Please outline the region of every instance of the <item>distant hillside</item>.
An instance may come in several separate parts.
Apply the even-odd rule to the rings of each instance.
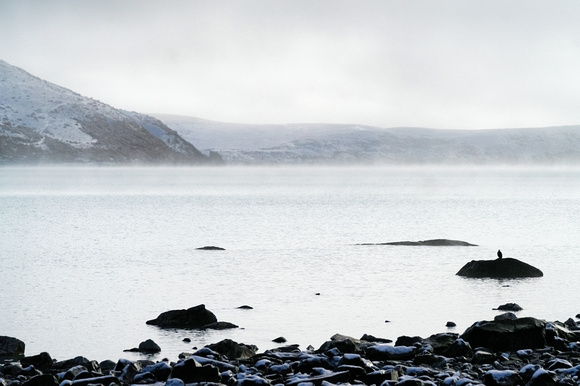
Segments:
[[[103,162],[110,163],[208,163],[208,158],[174,131],[155,118],[138,113],[119,110],[98,101],[84,97],[69,90],[40,79],[18,68],[0,60],[0,164],[53,162],[54,163]]]
[[[393,128],[387,129],[357,125],[320,124],[256,125],[215,122],[191,117],[163,115],[155,115],[185,139],[195,144],[203,151],[217,151],[227,163],[249,164],[355,163],[390,164],[412,163],[417,164],[431,163],[444,164],[547,164],[580,163],[580,126],[514,129],[464,130],[445,130],[418,128]]]

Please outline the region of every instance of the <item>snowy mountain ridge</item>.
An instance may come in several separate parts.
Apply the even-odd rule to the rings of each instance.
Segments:
[[[539,128],[470,130],[451,130],[403,127],[386,129],[354,124],[312,124],[256,125],[215,122],[197,118],[156,114],[156,116],[190,142],[195,143],[203,151],[217,151],[227,163],[246,164],[294,164],[307,163],[420,164],[430,163],[443,164],[556,164],[580,162],[580,126],[567,126]]]
[[[259,125],[216,122],[193,117],[162,115],[152,116],[118,109],[38,78],[19,68],[0,60],[0,164],[23,163],[167,163],[176,164],[221,163],[222,159],[229,164],[417,164],[580,164],[580,126],[568,126],[520,129],[460,130],[447,130],[405,127],[401,128],[382,128],[352,124],[281,124]]]
[[[149,162],[190,163],[203,162],[208,159],[192,145],[155,118],[142,114],[120,110],[93,99],[82,96],[72,91],[38,78],[17,67],[0,60],[0,163],[55,162]]]

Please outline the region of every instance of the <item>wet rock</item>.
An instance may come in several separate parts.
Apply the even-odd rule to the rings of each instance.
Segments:
[[[100,373],[101,371],[99,364],[97,361],[87,359],[86,357],[81,356],[77,356],[77,357],[70,359],[59,361],[53,363],[53,369],[65,370],[65,371],[75,366],[81,365],[85,367],[89,371],[97,373]]]
[[[372,335],[366,334],[365,334],[359,339],[362,341],[372,342],[377,343],[392,343],[392,340],[390,339],[376,337]]]
[[[172,369],[166,362],[161,362],[146,366],[142,369],[142,373],[149,373],[153,374],[156,380],[163,382],[165,382],[169,377],[171,375]]]
[[[43,352],[37,355],[24,357],[20,359],[20,363],[21,363],[23,367],[33,366],[39,370],[44,372],[52,368],[53,364],[53,361],[49,353]]]
[[[398,371],[393,369],[389,370],[379,370],[368,373],[360,379],[364,384],[371,385],[373,384],[377,385],[381,385],[385,383],[383,382],[397,381],[399,376]]]
[[[218,368],[220,372],[224,372],[229,371],[236,373],[239,371],[239,368],[234,364],[223,361],[213,359],[195,355],[189,357],[202,365],[210,365]]]
[[[25,343],[20,340],[16,338],[5,336],[0,336],[0,357],[13,356],[17,357],[19,356],[23,356],[25,351]]]
[[[311,383],[315,385],[319,385],[329,383],[331,384],[346,383],[350,381],[350,375],[348,371],[338,372],[327,370],[320,369],[320,370],[312,375],[304,376],[297,375],[292,379],[291,379],[285,384],[289,386],[297,385],[301,383]]]
[[[156,344],[153,340],[149,339],[145,341],[140,343],[138,348],[140,352],[147,353],[157,353],[161,351],[161,350],[160,346]]]
[[[473,354],[473,352],[470,344],[464,340],[460,338],[458,338],[445,349],[441,352],[441,356],[442,355],[449,358],[462,357],[471,357]]]
[[[77,365],[70,368],[63,374],[62,378],[66,380],[72,380],[76,379],[79,374],[84,373],[88,374],[89,375],[85,378],[90,378],[91,376],[89,372],[85,366],[81,365]]]
[[[546,346],[546,331],[545,333],[546,322],[530,317],[526,317],[513,320],[485,321],[476,322],[463,333],[460,337],[464,340],[470,343],[471,347],[486,347],[496,351],[503,350],[510,350],[514,351],[527,348],[538,348]]]
[[[411,346],[422,341],[424,339],[416,335],[412,337],[408,336],[401,336],[399,337],[398,337],[395,343],[395,346]]]
[[[502,314],[501,314],[494,317],[494,321],[513,320],[517,320],[518,317],[513,313],[511,312],[507,312]]]
[[[489,370],[484,374],[483,379],[484,384],[490,386],[502,386],[519,385],[523,385],[523,381],[517,372],[509,370]]]
[[[329,341],[324,342],[318,350],[316,350],[316,353],[323,353],[328,351],[334,348],[338,349],[341,353],[355,353],[360,351],[361,342],[354,338],[347,336],[339,334],[334,334]]]
[[[130,384],[133,382],[134,378],[140,371],[140,367],[138,364],[134,363],[129,363],[122,369],[119,376],[118,377],[121,382],[126,384]]]
[[[506,311],[517,312],[523,310],[523,308],[517,304],[515,303],[508,303],[501,305],[498,307],[493,309],[495,310]]]
[[[276,343],[285,343],[287,342],[286,338],[282,337],[279,337],[272,340],[272,341]]]
[[[220,382],[221,378],[218,368],[212,365],[202,365],[193,358],[189,358],[177,364],[173,367],[171,374],[171,378],[180,378],[185,384],[197,382]]]
[[[366,348],[366,354],[369,359],[373,361],[378,360],[408,360],[413,358],[416,351],[416,347],[412,346],[394,346],[386,344],[378,344]]]
[[[254,374],[250,374],[250,375],[243,377],[236,382],[234,386],[262,386],[269,385],[272,383],[271,382],[264,378]]]
[[[500,258],[493,260],[474,260],[466,264],[455,275],[474,278],[481,278],[485,277],[494,278],[511,278],[534,277],[540,277],[544,275],[541,270],[526,263],[513,258]]]
[[[236,308],[246,310],[251,310],[254,308],[248,305],[243,305]]]
[[[195,248],[198,250],[218,250],[222,251],[226,249],[221,247],[215,246],[202,246],[204,247]]]
[[[155,325],[164,328],[201,328],[212,323],[218,322],[216,316],[210,311],[205,308],[205,305],[202,304],[191,308],[180,310],[172,310],[161,313],[157,318],[146,322],[148,325]]]
[[[37,375],[22,383],[22,386],[58,386],[58,382],[56,377],[54,375],[50,374],[40,374],[42,375]]]
[[[118,377],[111,375],[89,378],[78,380],[76,380],[71,383],[71,386],[78,386],[99,385],[110,385],[112,384],[121,385],[122,381]]]
[[[448,348],[452,344],[456,341],[460,334],[454,333],[438,333],[440,334],[435,334],[424,340],[422,342],[431,346],[434,353],[436,354],[440,354]]]
[[[530,380],[526,384],[526,386],[554,386],[558,384],[558,379],[556,373],[546,370],[540,367],[533,375]]]
[[[230,339],[225,339],[217,343],[208,345],[206,347],[219,353],[225,356],[230,359],[247,359],[255,355],[258,349],[255,345],[246,345],[242,343],[238,343]]]

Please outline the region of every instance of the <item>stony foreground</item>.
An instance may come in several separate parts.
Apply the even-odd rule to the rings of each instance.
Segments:
[[[397,385],[440,385],[459,386],[483,384],[488,385],[580,385],[580,332],[574,320],[550,323],[534,318],[516,318],[513,313],[499,315],[494,321],[482,321],[474,324],[461,335],[453,333],[436,334],[427,338],[401,336],[394,344],[388,340],[365,335],[360,340],[337,334],[316,350],[310,347],[303,351],[296,346],[290,345],[258,353],[256,346],[240,344],[227,339],[194,352],[181,354],[177,362],[144,360],[130,361],[126,360],[95,362],[82,357],[61,361],[54,361],[48,353],[22,357],[0,367],[0,386],[66,386],[150,384],[170,386],[181,386],[185,384],[266,385],[330,385],[334,384]]]

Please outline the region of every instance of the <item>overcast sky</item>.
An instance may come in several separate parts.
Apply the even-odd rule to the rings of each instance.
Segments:
[[[246,123],[356,123],[384,127],[407,126],[472,129],[580,124],[580,1],[488,0],[475,1],[401,0],[368,1],[292,0],[228,1],[70,0],[0,0],[0,58],[41,78],[119,108],[146,113],[179,114],[220,121]]]

